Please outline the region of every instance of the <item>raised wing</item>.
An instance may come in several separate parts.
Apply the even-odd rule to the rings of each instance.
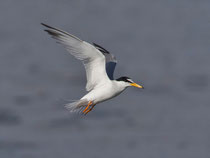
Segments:
[[[114,55],[112,54],[104,48],[99,45],[95,43],[93,43],[94,46],[101,52],[102,52],[106,59],[106,70],[107,74],[110,79],[110,80],[114,80],[114,72],[117,62],[117,61]]]
[[[105,56],[97,49],[92,45],[84,41],[83,41],[76,37],[68,33],[53,27],[47,25],[42,23],[47,29],[45,31],[49,33],[53,38],[57,40],[57,42],[63,45],[68,51],[71,54],[83,62],[84,66],[85,66],[87,79],[86,90],[89,91],[91,90],[98,85],[103,84],[103,83],[108,81],[109,79],[106,72],[105,67]]]

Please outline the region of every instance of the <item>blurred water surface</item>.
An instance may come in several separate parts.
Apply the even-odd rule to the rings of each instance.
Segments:
[[[58,1],[41,0],[31,1],[21,0],[17,1],[3,0],[0,3],[0,45],[1,49],[0,60],[0,158],[35,158],[39,157],[52,158],[79,158],[83,157],[90,158],[104,158],[109,157],[134,158],[138,157],[151,158],[195,158],[199,157],[206,158],[210,157],[210,94],[209,90],[210,64],[210,1],[204,0],[197,1],[191,0],[174,1],[158,0],[139,0],[123,1],[98,0],[87,1],[83,0],[73,1],[62,0]],[[69,114],[63,105],[70,100],[78,99],[85,94],[85,72],[82,64],[71,56],[60,46],[44,32],[41,22],[60,28],[74,34],[84,40],[97,43],[114,53],[118,60],[115,77],[119,77],[124,75],[129,76],[135,81],[144,85],[145,90],[130,88],[115,99],[100,104],[90,113],[86,117]]]

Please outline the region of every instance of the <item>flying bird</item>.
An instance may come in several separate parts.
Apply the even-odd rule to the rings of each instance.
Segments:
[[[50,26],[43,23],[40,23],[47,28],[44,30],[53,37],[52,38],[56,39],[57,43],[63,44],[68,52],[78,59],[81,60],[84,65],[86,72],[87,81],[86,85],[86,89],[88,93],[78,100],[68,104],[66,104],[66,108],[72,112],[76,111],[80,111],[85,115],[91,111],[94,107],[97,104],[112,98],[118,95],[122,92],[128,87],[132,86],[143,89],[144,87],[134,82],[131,78],[124,76],[119,78],[115,80],[113,76],[115,68],[117,63],[116,59],[113,54],[108,51],[99,45],[94,43],[92,44],[82,40],[77,37],[59,29]]]

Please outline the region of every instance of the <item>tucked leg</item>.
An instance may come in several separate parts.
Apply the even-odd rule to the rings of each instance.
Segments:
[[[88,104],[86,107],[83,111],[84,112],[81,112],[85,114],[86,112],[87,110],[88,112],[88,109],[92,103],[90,100]]]
[[[84,112],[85,115],[89,113],[94,107],[96,105],[92,105],[91,108],[90,108]]]

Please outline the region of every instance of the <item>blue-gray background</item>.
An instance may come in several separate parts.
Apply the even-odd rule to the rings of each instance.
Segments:
[[[138,157],[147,158],[210,158],[210,94],[209,90],[210,62],[210,1],[206,0],[133,0],[129,1],[93,0],[79,0],[75,1],[61,0],[38,0],[34,1],[28,0],[1,0],[0,5],[0,158],[35,158],[39,157],[52,158],[99,158],[115,157],[128,158],[134,158]],[[78,99],[85,94],[85,72],[82,64],[71,56],[59,45],[44,32],[40,22],[61,28],[87,41],[100,44],[116,55],[118,62],[115,77],[124,75],[129,76],[135,81],[145,86],[145,90],[130,88],[116,98],[98,105],[94,110],[85,117],[70,114],[63,106],[69,100]]]

